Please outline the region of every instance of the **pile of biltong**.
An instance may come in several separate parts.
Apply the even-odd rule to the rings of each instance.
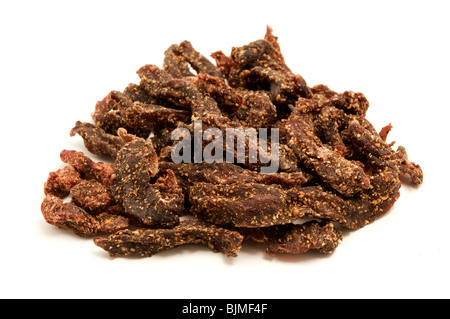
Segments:
[[[322,253],[332,253],[342,239],[342,229],[358,230],[387,213],[398,198],[401,182],[420,185],[424,178],[419,165],[409,161],[405,149],[401,146],[396,150],[386,140],[392,124],[377,131],[365,117],[369,103],[363,94],[350,91],[336,93],[324,85],[309,86],[301,76],[293,73],[286,64],[276,37],[268,26],[265,38],[240,47],[233,47],[229,57],[220,51],[211,54],[215,64],[194,49],[189,41],[172,45],[166,50],[162,69],[154,65],[145,65],[137,71],[141,83],[128,85],[122,92],[113,91],[96,104],[92,117],[93,123],[77,122],[70,135],[80,134],[89,152],[112,160],[108,163],[96,162],[82,152],[64,149],[59,156],[67,166],[50,174],[44,186],[45,196],[41,208],[45,220],[55,226],[72,230],[78,236],[92,236],[96,245],[104,249],[112,256],[151,256],[155,253],[185,244],[203,244],[215,251],[235,257],[245,238],[263,243],[268,254],[284,253],[299,254],[313,249]],[[262,163],[249,163],[248,158],[242,163],[176,163],[171,160],[171,150],[174,145],[170,134],[175,128],[185,127],[191,131],[194,120],[202,120],[204,128],[215,127],[224,132],[228,128],[278,128],[280,133],[279,144],[279,171],[272,174],[262,174],[258,171]]]

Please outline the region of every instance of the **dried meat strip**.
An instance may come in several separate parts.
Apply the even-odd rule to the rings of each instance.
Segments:
[[[63,200],[58,197],[51,195],[47,195],[43,201],[41,207],[41,211],[47,223],[63,229],[71,229],[77,235],[85,237],[94,236],[113,233],[117,231],[127,229],[129,225],[129,221],[126,217],[104,213],[94,216],[88,214],[73,203],[63,203]]]
[[[216,62],[217,67],[222,74],[227,78],[229,77],[229,74],[231,70],[234,66],[235,64],[233,60],[222,52],[223,51],[216,51],[211,54],[211,56]]]
[[[333,106],[339,109],[343,110],[347,113],[356,115],[365,116],[369,107],[369,103],[364,94],[358,92],[356,93],[352,91],[346,91],[342,93],[338,93],[328,88],[328,86],[321,84],[311,87],[311,91],[314,99],[321,102],[322,105],[327,106]]]
[[[122,93],[113,90],[114,94],[110,93],[104,100],[98,103],[98,105],[109,104],[113,104],[109,107],[105,107],[99,108],[104,111],[96,111],[92,116],[97,127],[108,133],[115,135],[119,128],[124,128],[131,133],[140,137],[146,138],[154,131],[164,127],[174,127],[176,122],[180,121],[189,123],[191,115],[190,111],[172,109],[157,105],[144,103],[137,101],[133,102],[130,98],[126,98]],[[147,101],[151,100],[146,92],[147,96],[141,98],[134,96],[132,97]],[[121,103],[111,98],[117,99],[121,96],[126,102]],[[157,98],[152,101],[157,101]]]
[[[68,195],[70,191],[70,189],[82,181],[80,174],[71,166],[67,166],[61,169],[60,169],[55,172],[50,172],[47,180],[44,186],[44,191],[45,195],[53,195],[59,197],[64,197]]]
[[[266,253],[270,255],[279,254],[302,254],[312,250],[327,254],[333,253],[343,238],[342,232],[331,222],[319,222],[314,220],[300,224],[290,224],[252,229],[238,229],[246,238],[250,238],[256,241],[264,243],[266,247]]]
[[[94,154],[104,156],[108,156],[115,159],[119,150],[123,147],[124,143],[118,136],[107,133],[102,129],[90,123],[85,123],[78,121],[75,126],[70,133],[71,136],[78,134],[84,139],[84,144],[89,151]]]
[[[217,128],[222,131],[222,136],[225,137],[227,128],[234,128],[238,139],[242,137],[246,139],[248,148],[258,149],[258,141],[254,139],[248,139],[245,132],[248,127],[244,127],[238,122],[231,120],[227,117],[223,116],[215,100],[209,96],[202,93],[194,84],[187,80],[183,79],[174,79],[166,72],[153,65],[146,65],[139,70],[138,73],[150,95],[160,98],[168,98],[172,101],[177,101],[178,105],[190,106],[192,113],[192,121],[202,120],[203,130],[210,128]],[[263,163],[267,163],[271,161],[270,154],[270,146],[266,154],[259,153],[259,163],[251,163],[249,156],[249,152],[245,152],[244,165],[257,169]],[[291,167],[290,164],[285,160],[284,156],[280,156],[280,167],[288,171]],[[230,152],[237,160],[237,143],[235,149],[226,150],[226,143],[223,143],[224,147],[224,152]]]
[[[299,97],[310,97],[311,94],[305,80],[299,75],[286,75],[281,71],[259,66],[256,66],[249,70],[244,70],[240,73],[241,81],[245,83],[245,87],[253,89],[268,91],[272,102],[277,103],[293,103]]]
[[[165,58],[164,56],[163,70],[170,74],[173,78],[181,78],[185,77],[194,76],[189,67],[189,63],[183,55],[179,51],[179,45],[173,44],[164,52]]]
[[[156,132],[164,128],[174,128],[178,122],[190,123],[191,113],[185,110],[180,110],[168,108],[156,105],[148,104],[134,103],[134,104],[121,113],[127,127],[131,128],[133,130],[144,130],[148,132]]]
[[[228,185],[238,183],[252,183],[252,182],[270,185],[277,184],[287,187],[293,187],[303,185],[308,181],[308,177],[302,172],[285,173],[287,172],[268,174],[263,174],[243,168],[240,166],[230,163],[201,163],[197,164],[191,163],[186,164],[180,163],[180,164],[169,162],[160,162],[160,167],[161,171],[165,172],[170,169],[176,173],[178,180],[183,180],[189,185],[194,185],[199,182],[215,184],[223,184]]]
[[[399,167],[399,176],[402,181],[406,183],[411,183],[414,185],[418,186],[422,184],[424,175],[420,165],[417,164],[408,160],[408,156],[404,147],[400,145],[397,150],[397,154],[401,155],[401,161]]]
[[[274,57],[283,62],[285,61],[283,55],[282,55],[280,46],[278,42],[278,37],[273,35],[273,29],[269,26],[267,26],[266,31],[265,37],[264,39],[269,42],[272,46],[275,52],[274,53]]]
[[[195,75],[191,71],[190,67],[196,71],[198,75],[202,74],[206,74],[214,77],[223,78],[223,75],[215,65],[204,56],[193,48],[192,44],[188,41],[184,41],[178,45],[176,44],[172,45],[165,51],[165,55],[163,69],[172,76],[175,78],[191,77]]]
[[[300,187],[285,189],[278,185],[266,185],[255,183],[246,183],[226,185],[222,184],[216,185],[208,183],[196,183],[190,189],[190,197],[191,211],[197,218],[221,225],[230,225],[238,227],[263,227],[294,222],[297,218],[315,218],[337,222],[350,229],[359,229],[386,214],[399,197],[400,182],[397,175],[388,168],[384,168],[370,177],[371,188],[364,191],[353,198],[344,198],[319,186]]]
[[[357,148],[360,154],[364,156],[369,160],[375,161],[377,163],[388,163],[394,160],[398,157],[392,149],[380,136],[373,127],[369,128],[365,127],[364,124],[369,124],[365,121],[362,125],[357,118],[353,118],[350,122],[348,126],[343,132],[346,138],[351,142],[353,147]]]
[[[312,170],[318,175],[322,182],[344,195],[349,196],[369,188],[370,182],[363,169],[354,163],[348,160],[338,153],[331,150],[323,145],[319,138],[314,133],[314,129],[311,115],[302,112],[302,104],[317,103],[312,100],[299,98],[296,108],[292,113],[286,123],[286,127],[290,140],[288,145],[295,153],[303,164]]]
[[[246,121],[248,126],[258,129],[259,128],[267,128],[271,127],[276,122],[277,118],[277,108],[272,102],[267,94],[263,91],[247,91],[243,96],[243,104],[248,108],[247,121]]]
[[[181,224],[171,229],[147,229],[127,230],[121,231],[104,238],[102,237],[94,238],[94,243],[108,252],[110,256],[114,257],[119,256],[133,256],[150,257],[159,252],[183,245],[196,244],[201,244],[207,246],[215,252],[220,252],[229,257],[236,257],[238,252],[242,247],[243,236],[237,232],[218,227],[214,225],[196,220],[192,219],[181,222]]]
[[[119,91],[114,90],[109,93],[105,97],[105,98],[100,101],[97,102],[95,108],[95,112],[101,113],[105,113],[110,111],[113,110],[119,110],[124,109],[128,107],[132,104],[133,101],[126,95]]]
[[[148,95],[145,89],[139,85],[134,83],[131,83],[124,89],[123,94],[125,95],[134,102],[140,102],[146,104],[150,104],[154,103],[153,101]]]
[[[119,128],[126,128],[127,126],[124,118],[122,118],[120,110],[112,110],[107,112],[95,112],[91,115],[94,122],[96,126],[102,129],[107,133],[111,134],[115,134]],[[132,132],[138,135],[138,132]]]
[[[343,110],[328,106],[324,106],[317,115],[314,120],[314,124],[315,128],[318,132],[317,136],[318,135],[326,145],[330,146],[332,150],[341,155],[345,156],[347,152],[347,148],[341,135],[342,128],[348,126],[348,119]]]
[[[132,127],[128,125],[126,119],[123,115],[125,110],[116,110],[103,113],[96,112],[92,114],[92,117],[96,126],[100,128],[109,134],[115,135],[120,127],[125,129],[132,134],[142,138],[148,138],[151,133],[151,130],[147,128],[136,127]]]
[[[280,151],[277,157],[272,155],[272,143],[265,141],[260,141],[257,135],[256,129],[247,126],[243,126],[239,121],[235,121],[223,116],[218,116],[214,114],[206,114],[194,119],[201,120],[203,130],[211,128],[218,129],[221,131],[221,135],[223,139],[223,148],[224,154],[230,154],[236,163],[240,163],[247,168],[254,170],[260,169],[262,167],[275,160],[278,160],[279,166],[283,171],[296,171],[295,167],[296,163],[292,163],[287,160],[284,153]],[[229,144],[226,140],[227,136],[227,129],[234,129],[234,138],[238,141],[243,141],[245,152],[239,151],[239,143],[233,143]],[[259,147],[262,143],[267,146],[266,152],[261,152]],[[250,150],[259,150],[258,156],[252,157]],[[273,145],[280,148],[279,143],[274,142]],[[254,133],[252,137],[252,132]]]
[[[212,76],[207,74],[200,74],[195,77],[186,78],[195,85],[202,93],[211,97],[217,102],[219,108],[229,116],[232,117],[238,110],[241,106],[242,102],[242,97],[240,93],[236,90],[228,86],[221,78]]]
[[[134,104],[133,100],[129,97],[130,92],[124,93],[117,91],[111,91],[105,98],[96,104],[95,111],[91,116],[94,121],[95,125],[103,130],[107,133],[115,135],[119,128],[126,128],[130,133],[143,138],[147,138],[151,132],[149,129],[135,126],[129,126],[126,119],[123,114],[127,109],[132,107]],[[145,101],[149,103],[153,101],[149,97]],[[138,94],[143,94],[140,91]]]
[[[77,205],[85,210],[90,213],[97,213],[105,212],[107,209],[114,201],[112,197],[108,192],[108,191],[102,184],[97,181],[93,180],[83,181],[71,188],[70,192],[70,196],[73,202]]]
[[[370,166],[383,167],[389,167],[402,181],[416,185],[421,185],[423,181],[423,172],[420,166],[408,160],[405,148],[400,146],[396,152],[391,148],[391,144],[387,144],[383,138],[376,131],[372,124],[362,117],[354,116],[347,129],[343,131],[344,135],[352,142],[352,147],[356,149],[358,156],[362,157],[362,160],[368,162]]]
[[[167,161],[165,160],[171,161],[171,151],[173,146],[177,141],[172,140],[172,134],[173,130],[168,128],[164,128],[155,132],[150,138],[154,147],[154,148],[158,155],[160,161]]]
[[[213,184],[200,182],[193,185],[190,189],[190,195],[189,199],[191,206],[190,212],[200,219],[219,225],[223,225],[239,227],[263,227],[294,222],[298,217],[302,209],[294,209],[296,200],[295,191],[293,193],[286,191],[279,185],[267,185],[256,183],[240,183],[228,185],[224,184]]]
[[[309,210],[303,209],[298,217],[317,218],[337,222],[349,229],[359,229],[374,221],[387,213],[400,196],[399,191],[401,184],[396,173],[391,171],[389,168],[385,168],[370,176],[370,188],[359,194],[354,198],[345,199],[329,191],[325,191],[319,186],[299,188],[297,204],[301,207],[310,209]]]
[[[204,56],[193,48],[192,44],[188,41],[183,41],[179,46],[177,50],[189,63],[192,67],[198,74],[202,74],[202,73],[210,75],[214,77],[223,78],[222,74],[215,65]]]
[[[60,157],[63,162],[70,165],[84,178],[88,177],[92,177],[107,187],[111,186],[111,177],[113,173],[113,165],[101,162],[95,162],[87,156],[82,152],[71,150],[64,150],[60,153]]]
[[[215,100],[208,96],[204,96],[194,84],[184,79],[175,79],[168,73],[154,65],[145,65],[138,70],[137,73],[141,79],[141,83],[151,97],[158,99],[162,99],[176,107],[181,109],[190,110],[195,115],[207,113],[215,113],[220,114],[220,111]]]
[[[179,223],[179,217],[184,211],[184,197],[173,172],[167,172],[167,176],[161,178],[154,184],[152,184],[152,179],[158,172],[158,158],[151,142],[128,135],[122,128],[118,133],[127,144],[119,151],[114,167],[114,175],[111,190],[116,202],[123,206],[126,215],[131,217],[139,223],[143,224],[149,227],[173,227]]]
[[[272,102],[277,103],[285,103],[294,102],[299,97],[312,97],[312,94],[306,82],[300,75],[294,75],[285,63],[280,51],[279,46],[273,35],[269,31],[266,35],[268,40],[258,40],[242,47],[237,47],[233,48],[230,57],[233,61],[232,65],[228,74],[228,81],[231,87],[240,87],[253,90],[258,89],[269,91]]]
[[[331,97],[330,103],[334,106],[343,110],[350,114],[355,114],[365,116],[369,107],[369,103],[365,96],[362,93],[350,91],[346,91],[341,94],[338,94],[332,98]]]

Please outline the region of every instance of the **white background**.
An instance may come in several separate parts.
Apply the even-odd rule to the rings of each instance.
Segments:
[[[1,1],[0,8],[1,168],[0,297],[9,298],[448,298],[450,256],[449,239],[449,122],[450,26],[448,1],[232,1],[221,1]],[[331,257],[315,254],[269,257],[264,254],[262,245],[250,244],[243,248],[235,260],[201,247],[178,248],[149,258],[111,258],[89,239],[82,239],[45,223],[40,212],[44,183],[49,172],[63,167],[58,155],[62,149],[85,150],[80,138],[68,136],[76,120],[89,121],[96,102],[112,90],[123,90],[128,83],[139,81],[135,71],[144,64],[162,65],[164,50],[172,44],[188,39],[204,56],[221,49],[228,55],[233,46],[240,46],[264,37],[266,25],[272,26],[288,65],[311,85],[322,83],[339,92],[346,90],[363,92],[371,103],[367,118],[379,129],[390,122],[395,126],[388,139],[406,147],[411,159],[421,165],[426,176],[421,188],[402,186],[400,198],[388,215],[358,231],[346,232],[342,243]]]

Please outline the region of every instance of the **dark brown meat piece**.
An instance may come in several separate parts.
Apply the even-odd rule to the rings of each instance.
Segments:
[[[192,67],[198,74],[203,74],[201,73],[207,74],[214,77],[223,78],[222,73],[218,70],[216,66],[204,56],[194,49],[192,45],[189,41],[183,41],[179,46],[177,51],[187,60]]]
[[[343,237],[342,232],[330,222],[309,221],[300,225],[296,224],[279,225],[275,226],[260,228],[239,230],[244,236],[265,244],[267,254],[271,255],[279,253],[284,254],[301,254],[306,252],[312,250],[327,254],[333,253],[339,244]]]
[[[244,105],[248,108],[247,121],[247,125],[256,129],[261,128],[269,128],[276,122],[277,118],[277,110],[276,106],[272,103],[269,97],[265,92],[261,91],[247,91],[243,96],[243,101]]]
[[[229,74],[235,63],[234,62],[231,58],[227,56],[221,51],[218,51],[211,54],[211,58],[212,56],[216,62],[218,68],[221,73],[227,78],[229,77]]]
[[[88,178],[92,177],[94,178],[106,186],[109,186],[111,183],[111,176],[113,172],[113,165],[111,164],[100,162],[96,162],[91,159],[82,152],[71,150],[63,150],[60,154],[61,160],[65,163],[70,165],[84,178]]]
[[[231,87],[240,87],[255,90],[265,90],[270,92],[269,96],[274,103],[293,103],[299,97],[312,97],[312,94],[304,79],[299,75],[294,75],[286,65],[282,56],[278,43],[272,33],[268,32],[266,35],[266,40],[258,40],[242,47],[232,49],[231,56],[233,63],[228,74],[228,81]]]
[[[340,155],[345,156],[347,152],[347,148],[344,142],[340,132],[342,128],[348,126],[348,118],[343,110],[334,107],[328,106],[324,106],[318,113],[313,121],[314,123],[314,128],[317,132],[317,134],[322,140],[326,145],[330,146],[333,151]]]
[[[75,234],[83,237],[94,236],[111,233],[128,228],[129,224],[128,219],[122,216],[112,215],[107,213],[103,213],[95,217],[88,214],[73,203],[63,203],[62,199],[52,195],[47,195],[44,200],[41,206],[41,211],[46,221],[50,224],[60,228],[73,230]]]
[[[310,98],[311,94],[305,80],[299,75],[290,74],[286,75],[281,71],[259,66],[256,66],[249,70],[243,70],[240,74],[241,80],[244,84],[246,88],[261,90],[265,90],[269,92],[269,95],[273,103],[286,103],[284,104],[294,103],[298,97],[303,97]]]
[[[160,172],[163,174],[170,170],[174,172],[180,182],[181,187],[185,196],[186,207],[190,206],[189,200],[190,188],[194,185],[199,182],[228,185],[238,183],[249,183],[256,182],[269,185],[274,184],[282,185],[285,187],[292,187],[305,184],[309,179],[301,172],[265,174],[261,174],[230,163],[202,163],[196,164],[192,163],[186,164],[180,163],[180,164],[169,162],[160,162]]]
[[[172,170],[167,170],[165,175],[158,178],[153,186],[159,194],[160,199],[161,203],[160,208],[178,215],[182,215],[186,212],[186,208],[184,206],[184,196],[180,183]]]
[[[185,57],[181,53],[179,50],[179,45],[173,44],[165,51],[164,55],[165,55],[164,59],[163,70],[170,74],[173,78],[181,78],[185,77],[194,76],[194,75],[190,70],[189,64]]]
[[[80,174],[76,170],[70,166],[65,167],[54,172],[50,172],[47,180],[44,186],[44,193],[47,195],[54,195],[60,197],[66,197],[69,193],[70,189],[82,181]]]
[[[89,123],[85,123],[78,121],[75,126],[70,133],[71,137],[78,133],[83,139],[86,147],[91,153],[98,155],[104,156],[108,156],[115,159],[119,150],[123,147],[124,143],[118,136],[107,133],[102,129],[94,125]]]
[[[240,107],[242,103],[242,98],[238,91],[230,87],[220,78],[216,77],[206,74],[200,74],[195,77],[186,78],[191,82],[205,95],[212,97],[217,103],[219,108],[226,114],[231,117],[235,114]]]
[[[352,119],[349,123],[346,129],[342,132],[346,139],[351,143],[352,147],[356,148],[361,156],[368,160],[378,163],[383,163],[389,164],[393,161],[399,161],[399,156],[394,151],[380,136],[369,122],[359,117],[352,117]],[[366,126],[370,124],[370,128]]]
[[[137,71],[137,73],[141,79],[141,84],[146,90],[151,97],[158,99],[162,99],[169,103],[174,107],[191,111],[194,116],[206,113],[214,113],[219,114],[220,111],[215,100],[207,96],[204,96],[194,84],[184,79],[175,79],[168,73],[160,69],[154,65],[145,65]]]
[[[393,143],[386,143],[384,137],[379,135],[370,122],[364,117],[356,115],[352,115],[351,120],[346,129],[342,131],[343,136],[347,139],[353,150],[353,157],[366,163],[367,167],[387,167],[400,178],[403,182],[418,185],[422,184],[423,180],[423,171],[419,165],[409,161],[405,148],[400,145],[397,151],[392,150]],[[385,130],[389,130],[389,124]]]
[[[374,221],[387,213],[400,195],[399,190],[401,186],[400,182],[396,173],[389,168],[385,168],[370,176],[370,188],[362,192],[353,198],[345,199],[331,192],[324,190],[319,186],[299,188],[297,202],[299,207],[310,208],[302,210],[299,217],[317,218],[325,220],[329,220],[337,222],[349,229],[359,229]]]
[[[346,199],[318,186],[300,187],[285,189],[277,185],[265,185],[256,183],[224,184],[196,183],[190,189],[190,197],[191,211],[197,218],[221,225],[230,225],[238,227],[265,227],[274,225],[290,223],[299,218],[315,218],[337,222],[350,229],[359,229],[372,222],[388,212],[399,196],[400,183],[396,174],[386,167],[369,178],[371,183],[370,189],[364,191],[354,198]]]
[[[338,93],[330,89],[325,85],[321,84],[315,86],[311,88],[312,95],[315,100],[320,101],[321,104],[325,106],[332,106],[345,111],[346,113],[351,114],[365,116],[369,107],[369,103],[365,96],[361,93],[356,93],[352,91],[346,91],[342,93]]]
[[[155,150],[157,153],[160,161],[164,161],[167,160],[171,161],[171,152],[173,145],[177,143],[177,141],[172,139],[172,135],[173,130],[166,128],[155,132],[150,139],[151,140]]]
[[[118,91],[112,91],[101,101],[97,102],[95,112],[91,115],[95,125],[103,130],[107,133],[115,135],[119,128],[125,128],[131,133],[139,137],[146,138],[151,134],[151,130],[145,128],[129,126],[124,115],[125,111],[133,105],[133,100],[129,97],[130,91],[127,95]],[[147,98],[147,104],[154,100]],[[139,92],[138,94],[144,94],[146,93]],[[143,91],[140,87],[139,90]]]
[[[286,129],[290,139],[289,144],[290,148],[295,152],[301,162],[317,174],[322,182],[344,195],[349,196],[369,188],[370,184],[369,179],[365,174],[362,168],[335,152],[324,146],[320,140],[315,134],[311,115],[302,112],[303,104],[317,103],[314,101],[300,98],[295,109],[289,118],[286,123]]]
[[[127,126],[124,118],[122,118],[120,110],[112,110],[108,112],[95,112],[91,115],[94,122],[96,126],[102,129],[106,132],[110,134],[115,134],[119,128],[127,128]],[[138,132],[132,132],[138,135]]]
[[[121,115],[125,122],[127,127],[129,127],[135,130],[144,130],[150,132],[158,131],[164,128],[174,128],[177,122],[183,122],[188,123],[190,122],[191,114],[189,111],[183,110],[172,109],[156,105],[136,103],[134,104],[122,112]]]
[[[336,107],[342,109],[350,114],[355,114],[365,116],[369,107],[369,102],[362,93],[357,93],[350,91],[345,91],[344,93],[338,94],[330,99],[331,104]]]
[[[189,65],[196,71],[198,75],[202,74],[206,74],[214,77],[223,78],[222,74],[216,66],[204,56],[194,49],[192,45],[189,41],[184,41],[179,45],[173,44],[165,51],[165,55],[163,69],[173,77],[178,78],[190,77],[195,75],[191,71]]]
[[[204,245],[216,252],[221,252],[230,257],[236,257],[238,252],[242,247],[243,236],[237,232],[218,227],[214,225],[193,219],[182,222],[173,229],[138,229],[133,231],[127,230],[118,232],[106,238],[94,238],[94,243],[108,252],[110,256],[133,256],[150,257],[155,254],[181,245],[198,244]]]
[[[129,84],[127,95],[116,91],[111,92],[104,100],[97,103],[97,110],[92,116],[97,127],[102,129],[106,132],[115,135],[119,128],[124,128],[129,132],[139,137],[147,138],[151,132],[166,127],[174,127],[176,122],[180,121],[185,122],[189,122],[191,115],[189,111],[178,110],[146,103],[150,101],[158,102],[157,98],[148,94],[144,87],[135,85],[130,87]],[[132,99],[133,98],[137,100],[134,103]]]
[[[266,29],[265,40],[267,41],[271,44],[275,52],[274,53],[274,57],[283,62],[284,62],[284,58],[281,52],[281,50],[280,46],[278,42],[278,37],[273,35],[273,29],[269,26],[268,25]]]
[[[246,139],[247,148],[258,149],[258,143],[257,139],[249,139],[245,132],[248,127],[243,127],[240,123],[223,116],[215,100],[201,92],[194,84],[187,80],[183,79],[174,79],[167,73],[155,66],[151,65],[146,65],[139,70],[138,73],[149,93],[160,98],[165,97],[177,102],[180,105],[189,106],[193,112],[192,121],[201,120],[203,125],[202,129],[205,130],[209,128],[217,128],[222,131],[222,136],[225,137],[227,128],[234,128],[238,139],[242,138]],[[258,162],[253,164],[249,158],[249,152],[245,152],[245,157],[242,161],[245,166],[257,169],[263,164],[271,161],[271,151],[269,146],[267,154],[262,154],[260,151]],[[237,162],[241,162],[237,153],[237,142],[234,149],[227,150],[225,141],[224,144],[224,152],[228,152],[236,158]],[[280,155],[280,166],[287,170],[291,167],[287,165],[284,157]]]
[[[134,83],[131,83],[124,89],[123,94],[125,95],[131,100],[134,102],[140,102],[145,104],[149,104],[153,103],[152,99],[149,97],[145,89],[139,85]]]
[[[347,128],[343,132],[344,136],[349,142],[354,150],[353,156],[366,163],[365,165],[370,168],[380,168],[387,167],[398,177],[407,183],[410,182],[417,185],[421,185],[423,178],[423,173],[420,166],[409,161],[405,149],[400,146],[397,152],[391,148],[391,144],[387,144],[367,119],[359,116],[353,116]]]
[[[116,202],[123,206],[125,214],[136,220],[136,221],[149,227],[173,227],[179,223],[179,217],[184,211],[184,197],[173,172],[167,172],[167,176],[163,177],[154,184],[152,184],[152,178],[158,173],[158,159],[151,142],[138,138],[127,135],[125,130],[119,130],[119,134],[127,143],[119,152],[114,167],[114,177],[111,189]]]
[[[73,202],[77,205],[85,210],[90,213],[100,213],[106,211],[109,206],[113,203],[113,198],[109,194],[106,189],[102,184],[97,181],[93,180],[83,181],[73,187],[70,191],[70,196]]]
[[[113,172],[113,165],[101,162],[95,162],[84,154],[85,153],[72,150],[63,150],[60,154],[61,160],[66,163],[72,166],[83,178],[87,178],[92,177],[107,187],[111,186],[111,176]]]
[[[411,183],[417,186],[421,185],[423,182],[423,171],[419,165],[408,160],[408,156],[404,147],[399,145],[397,152],[401,157],[401,161],[399,167],[400,178],[403,182],[407,183]]]
[[[119,91],[112,91],[102,100],[97,102],[95,108],[95,112],[104,113],[108,112],[111,110],[120,110],[125,109],[131,105],[133,101],[126,95]]]
[[[230,163],[198,163],[178,164],[170,162],[160,162],[160,171],[165,172],[170,169],[174,171],[179,180],[183,180],[190,185],[194,185],[199,182],[215,184],[223,184],[228,185],[238,183],[252,183],[252,182],[270,185],[271,184],[278,184],[287,187],[293,187],[305,184],[308,180],[306,176],[301,172],[285,173],[285,172],[269,174],[263,174],[243,168],[237,165]]]
[[[224,184],[199,183],[193,185],[190,189],[190,196],[191,212],[198,218],[219,225],[225,225],[239,227],[263,227],[281,224],[290,223],[296,220],[300,213],[301,209],[294,209],[295,205],[294,199],[295,195],[285,191],[280,185],[267,185],[256,183],[240,183],[228,185]]]

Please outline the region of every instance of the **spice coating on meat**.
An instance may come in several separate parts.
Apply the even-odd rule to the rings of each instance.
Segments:
[[[46,221],[50,224],[60,228],[73,230],[75,234],[83,237],[94,236],[111,233],[128,228],[129,224],[128,219],[122,216],[112,215],[107,213],[103,213],[96,216],[89,215],[73,203],[63,203],[63,200],[53,195],[47,195],[44,200],[41,206],[41,211]]]
[[[83,181],[73,187],[70,191],[70,196],[75,204],[82,208],[88,212],[93,213],[98,213],[103,212],[113,203],[113,199],[106,189],[102,184],[97,181],[91,180],[87,181]]]
[[[70,189],[82,181],[80,174],[76,170],[70,166],[67,166],[55,172],[50,172],[48,178],[44,186],[44,191],[45,195],[54,195],[59,197],[63,197],[69,194]]]
[[[121,131],[122,138],[128,141],[123,148],[119,151],[114,167],[114,173],[111,190],[116,202],[122,205],[126,215],[149,227],[173,227],[179,223],[179,216],[184,210],[184,198],[181,189],[179,187],[173,172],[168,172],[164,180],[157,181],[156,184],[152,184],[152,179],[158,172],[158,159],[151,142],[138,138],[127,135],[125,131]]]
[[[86,148],[92,153],[97,155],[108,156],[115,159],[119,150],[123,147],[124,143],[118,136],[106,133],[104,130],[94,125],[89,123],[85,123],[78,121],[75,126],[70,133],[71,136],[75,136],[75,134],[79,134],[83,138]]]
[[[112,257],[119,256],[133,256],[150,257],[159,252],[167,250],[178,246],[192,244],[201,244],[206,246],[216,252],[221,252],[230,257],[236,257],[238,252],[242,247],[243,236],[237,232],[218,227],[214,225],[196,220],[187,220],[182,222],[177,226],[171,229],[148,229],[126,230],[118,232],[105,238],[100,237],[94,239],[94,243],[108,252]]]
[[[242,183],[229,185],[204,183],[199,182],[192,186],[190,190],[190,194],[191,212],[198,218],[219,225],[229,225],[237,227],[262,227],[293,222],[299,217],[301,209],[292,209],[295,205],[289,193],[285,192],[281,186],[277,185],[267,185],[256,183]]]
[[[310,114],[302,112],[303,105],[316,102],[300,98],[296,107],[286,123],[286,129],[290,138],[289,145],[302,162],[316,173],[321,178],[322,182],[344,195],[349,196],[369,188],[370,182],[368,178],[361,167],[348,160],[338,153],[331,150],[323,145],[319,138],[315,135]]]
[[[178,48],[178,52],[189,62],[192,67],[198,74],[202,74],[202,73],[210,75],[215,77],[222,78],[223,76],[216,66],[204,56],[193,48],[192,44],[188,41],[183,41]]]
[[[267,254],[272,255],[280,253],[283,254],[302,254],[308,251],[313,250],[326,254],[330,254],[334,252],[343,238],[342,232],[330,222],[319,222],[314,220],[300,224],[293,224],[279,225],[254,229],[238,229],[246,237],[265,244]]]
[[[83,177],[92,177],[101,183],[108,187],[111,183],[111,176],[113,172],[113,165],[101,162],[95,162],[87,156],[82,152],[71,150],[63,150],[60,154],[61,160],[66,163],[72,166]]]
[[[190,122],[191,114],[189,111],[172,109],[156,105],[148,104],[135,103],[125,110],[122,114],[127,126],[133,129],[147,130],[150,132],[158,131],[164,128],[170,127],[174,128],[177,122]]]

